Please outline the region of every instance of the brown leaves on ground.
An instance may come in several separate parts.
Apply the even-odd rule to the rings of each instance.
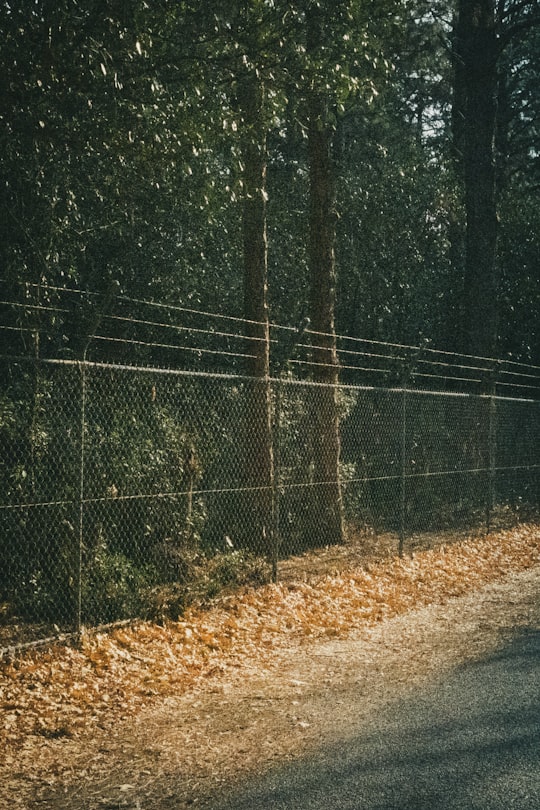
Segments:
[[[108,632],[84,635],[79,649],[63,646],[25,654],[2,664],[0,671],[0,746],[6,751],[6,765],[17,761],[17,751],[41,744],[46,740],[81,736],[93,727],[107,729],[167,695],[178,694],[196,686],[216,673],[236,672],[245,667],[263,667],[270,662],[276,649],[290,643],[292,635],[298,643],[315,637],[342,636],[356,629],[431,603],[441,603],[504,577],[510,571],[524,570],[540,563],[540,527],[526,524],[516,529],[419,553],[410,558],[388,560],[350,569],[336,575],[324,575],[310,582],[286,582],[247,590],[219,599],[209,609],[191,609],[180,621],[161,626],[146,622]]]

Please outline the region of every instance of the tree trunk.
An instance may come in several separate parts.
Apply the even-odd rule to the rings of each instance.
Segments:
[[[496,258],[497,232],[495,156],[494,146],[497,110],[497,63],[499,50],[495,20],[493,0],[459,0],[458,18],[455,30],[454,49],[455,64],[453,122],[454,147],[463,182],[466,218],[466,231],[465,242],[463,352],[488,357],[494,356],[496,352],[498,325],[498,308],[497,301],[499,278]]]
[[[271,425],[271,402],[269,376],[269,328],[267,274],[266,197],[266,142],[263,114],[264,91],[256,74],[249,74],[242,78],[239,89],[239,98],[245,131],[243,147],[244,171],[243,227],[244,267],[244,309],[246,340],[246,373],[253,380],[247,384],[245,434],[247,438],[243,455],[243,483],[249,490],[245,520],[250,526],[246,526],[249,543],[256,551],[271,553],[273,460]]]
[[[345,537],[339,465],[340,451],[339,418],[337,400],[337,389],[339,374],[334,321],[336,289],[335,242],[335,198],[334,167],[331,154],[332,128],[328,123],[325,100],[315,88],[309,98],[309,123],[308,138],[310,181],[310,215],[309,256],[311,283],[310,304],[311,327],[314,332],[313,341],[314,380],[324,385],[314,388],[312,415],[313,478],[314,486],[312,540],[321,545],[333,544],[343,542]]]

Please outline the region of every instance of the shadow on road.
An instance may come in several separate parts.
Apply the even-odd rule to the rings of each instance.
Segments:
[[[382,711],[363,734],[326,749],[322,747],[317,755],[273,771],[256,782],[247,783],[242,793],[214,803],[213,810],[378,810],[536,810],[540,807],[540,630],[527,630],[492,656],[460,668],[410,699]]]

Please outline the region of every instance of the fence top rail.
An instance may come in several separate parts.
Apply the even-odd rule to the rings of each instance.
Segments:
[[[15,363],[26,363],[31,366],[36,364],[83,369],[100,369],[145,374],[157,374],[169,376],[179,376],[215,378],[234,380],[260,380],[260,379],[234,373],[201,371],[149,366],[124,364],[115,362],[106,362],[65,358],[38,358],[0,354],[0,360],[9,361]]]
[[[469,399],[504,401],[534,404],[540,404],[540,400],[530,397],[516,397],[498,394],[457,391],[432,390],[404,385],[398,386],[370,385],[355,383],[328,383],[288,376],[255,377],[234,372],[216,372],[149,366],[66,358],[41,358],[7,355],[0,352],[0,361],[33,365],[39,364],[49,366],[83,369],[97,369],[130,373],[157,375],[181,378],[209,379],[261,384],[261,382],[272,385],[313,388],[333,388],[337,391],[357,391],[401,394],[406,393],[412,396],[441,397],[459,399]]]

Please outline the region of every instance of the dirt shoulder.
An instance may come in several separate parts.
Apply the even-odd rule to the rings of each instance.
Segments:
[[[0,798],[6,806],[58,810],[90,810],[119,808],[163,810],[192,807],[216,807],[216,795],[253,773],[314,750],[322,737],[329,742],[346,739],[369,720],[371,714],[453,667],[493,651],[522,627],[540,626],[540,548],[538,533],[529,533],[520,554],[505,562],[504,543],[473,544],[465,549],[443,552],[323,579],[310,594],[304,586],[288,585],[279,601],[271,588],[266,616],[261,593],[254,609],[251,595],[244,595],[255,636],[261,620],[268,629],[272,614],[275,628],[254,639],[253,648],[238,639],[228,652],[218,645],[219,635],[206,615],[204,632],[209,649],[205,669],[181,688],[169,687],[123,716],[112,699],[110,717],[99,714],[100,721],[70,736],[59,737],[30,734],[0,772],[3,777]],[[243,625],[243,613],[235,600],[216,609],[215,624],[222,628],[226,616]],[[291,617],[307,614],[313,633],[300,632]],[[368,612],[367,576],[379,598]],[[329,620],[316,626],[316,609]],[[455,582],[458,556],[462,582]],[[514,555],[519,542],[508,543]],[[170,655],[176,655],[169,637]],[[318,595],[320,605],[310,605]]]

